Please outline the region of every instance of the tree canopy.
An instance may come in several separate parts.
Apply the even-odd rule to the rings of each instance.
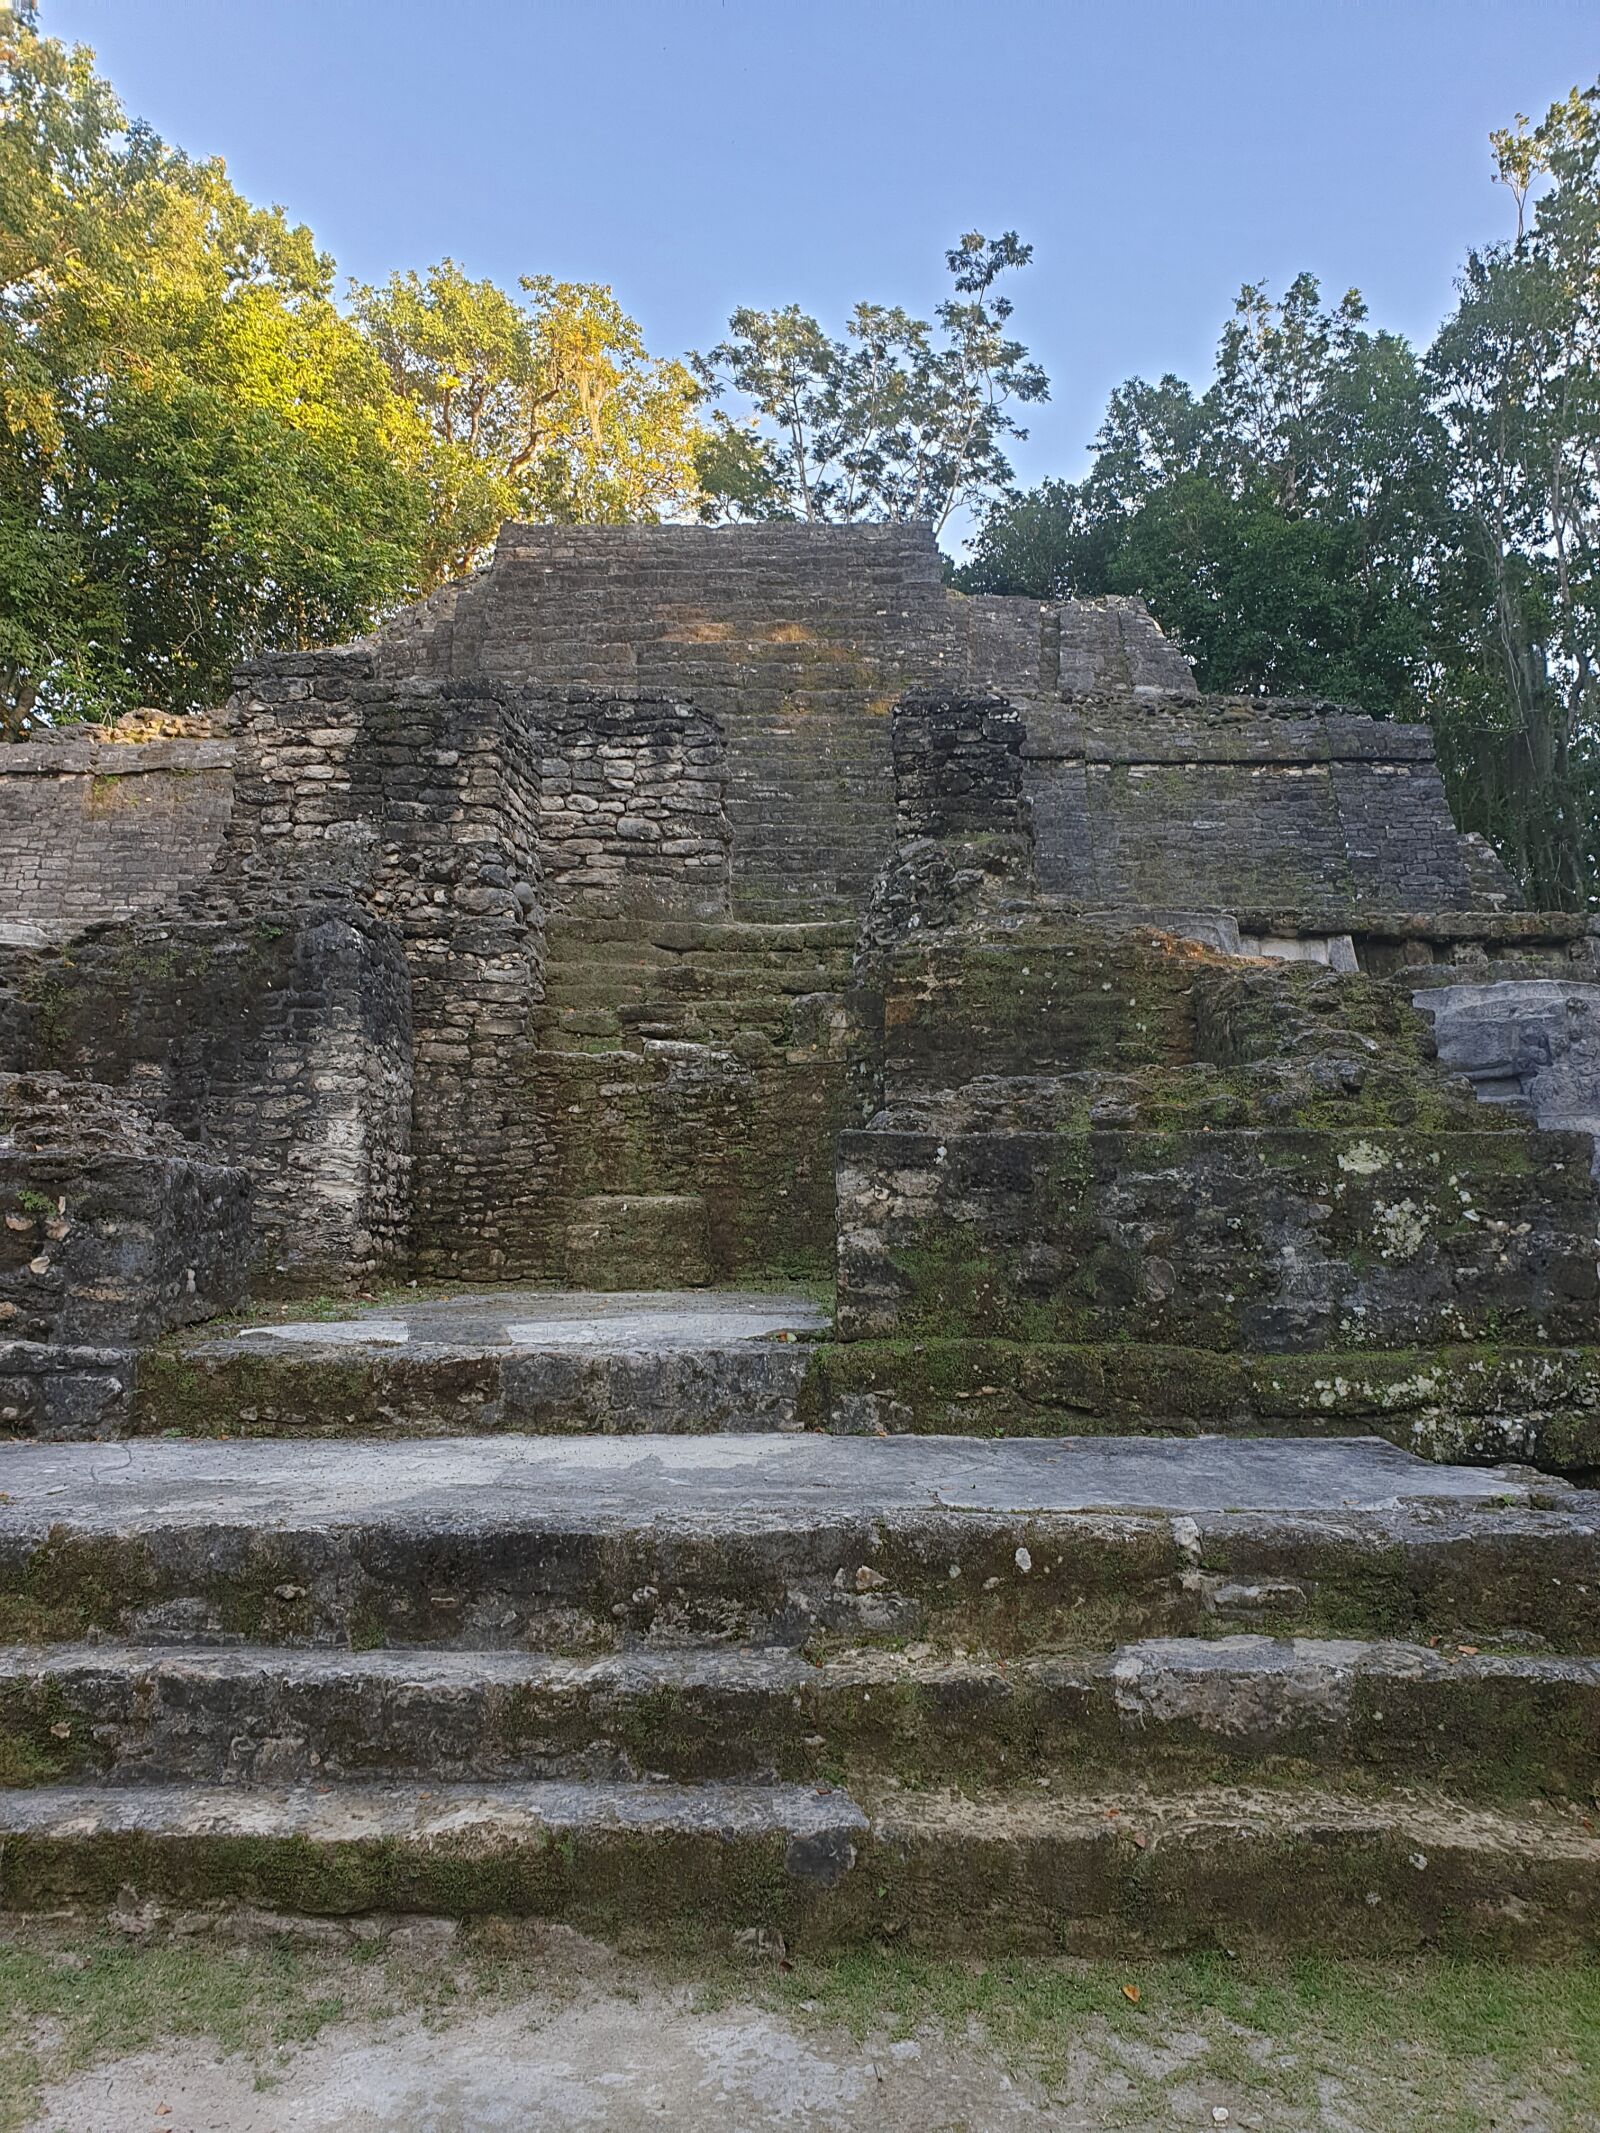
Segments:
[[[1040,596],[1141,593],[1214,689],[1322,694],[1384,716],[1430,720],[1458,819],[1492,838],[1536,903],[1600,903],[1600,84],[1492,134],[1493,172],[1514,207],[1514,230],[1466,258],[1453,311],[1425,351],[1372,324],[1356,290],[1332,298],[1306,273],[1277,295],[1247,283],[1223,326],[1208,381],[1130,378],[1111,394],[1085,477],[1016,491],[1009,452],[1049,381],[1015,331],[1007,287],[1032,256],[1016,232],[966,234],[946,255],[950,289],[930,318],[864,299],[834,333],[798,305],[735,310],[721,342],[683,360],[657,355],[610,286],[530,273],[510,292],[448,260],[344,291],[308,229],[241,196],[219,161],[195,161],[126,114],[86,50],[39,37],[18,9],[0,18],[0,740],[63,717],[104,717],[143,703],[177,711],[215,700],[242,655],[340,640],[479,561],[502,520],[920,520],[945,533],[964,511],[980,517],[959,586]]]
[[[473,281],[449,259],[423,273],[395,274],[383,287],[353,290],[355,320],[384,363],[393,386],[426,423],[434,448],[430,470],[437,486],[439,541],[430,561],[441,572],[468,569],[505,518],[611,522],[680,516],[699,499],[696,452],[703,434],[695,415],[702,390],[685,363],[649,357],[639,328],[607,287],[525,276],[520,302],[487,280]]]
[[[814,520],[923,520],[942,530],[958,507],[990,501],[1010,491],[1012,472],[1002,441],[1027,434],[1011,410],[1049,395],[1045,373],[1007,329],[1014,306],[994,288],[1001,275],[1027,265],[1033,250],[1010,231],[993,240],[971,231],[945,256],[954,291],[928,323],[899,308],[861,301],[837,338],[796,305],[766,312],[744,308],[731,315],[728,337],[694,362],[710,393],[740,395],[755,411],[754,425],[745,429],[720,410],[702,464],[707,480],[707,516],[791,516]]]
[[[1199,393],[1179,378],[1131,379],[1113,392],[1082,481],[1051,481],[992,507],[956,580],[968,589],[1056,596],[1139,593],[1195,660],[1204,687],[1327,695],[1380,715],[1431,720],[1458,819],[1493,840],[1537,904],[1576,907],[1600,903],[1600,87],[1563,99],[1535,129],[1525,117],[1492,137],[1496,173],[1516,201],[1517,234],[1468,256],[1454,309],[1425,354],[1371,326],[1356,291],[1329,304],[1314,277],[1302,274],[1279,299],[1247,284],[1223,328],[1211,382]]]
[[[14,731],[43,713],[111,711],[141,701],[180,707],[211,695],[228,666],[247,649],[348,635],[380,605],[416,587],[429,516],[422,425],[389,390],[376,354],[331,300],[331,267],[305,230],[242,199],[217,162],[195,163],[126,117],[85,53],[21,33],[0,52],[0,714]]]
[[[236,661],[257,651],[339,641],[474,562],[505,517],[612,520],[686,514],[699,500],[700,386],[685,364],[650,357],[639,328],[607,288],[530,275],[515,298],[447,262],[335,300],[333,266],[305,228],[243,199],[219,162],[195,162],[126,115],[91,57],[13,23],[0,47],[0,736],[61,716],[106,716],[141,703],[177,711],[216,699]]]

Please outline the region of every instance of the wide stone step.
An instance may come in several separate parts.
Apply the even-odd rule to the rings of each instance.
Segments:
[[[341,1322],[289,1321],[230,1334],[201,1331],[142,1355],[121,1426],[141,1434],[408,1436],[506,1430],[576,1434],[822,1429],[843,1434],[910,1433],[990,1439],[1093,1435],[1316,1437],[1374,1434],[1443,1462],[1517,1460],[1581,1474],[1600,1465],[1600,1350],[1497,1347],[1252,1356],[1133,1343],[829,1342],[826,1313],[804,1296],[713,1289],[639,1296],[522,1289],[408,1305],[391,1302]],[[604,1080],[608,1103],[644,1101],[656,1078],[643,1054],[598,1050],[541,1055],[541,1080],[563,1104]],[[0,1426],[17,1435],[50,1434],[48,1415],[24,1409],[5,1417],[5,1347],[0,1343]],[[128,1370],[127,1357],[84,1354],[83,1369]],[[591,1188],[609,1175],[598,1167],[582,1181]]]
[[[1134,1787],[1069,1799],[892,1792],[866,1806],[838,1788],[531,1783],[494,1786],[44,1788],[0,1794],[0,1906],[16,1909],[110,1902],[123,1894],[189,1904],[231,1899],[319,1915],[380,1911],[529,1914],[632,1938],[767,1929],[804,1948],[890,1938],[903,1947],[975,1952],[1031,1951],[1103,1956],[1210,1946],[1375,1954],[1428,1945],[1500,1955],[1564,1957],[1591,1955],[1600,1939],[1600,1840],[1578,1814],[1553,1807],[1500,1811],[1422,1790],[1373,1799],[1294,1786],[1155,1794]]]
[[[732,952],[740,956],[797,954],[809,957],[828,950],[851,952],[857,927],[853,918],[799,919],[792,915],[775,921],[729,920],[682,920],[633,915],[604,918],[561,916],[552,922],[548,943],[553,954],[566,953],[569,943],[601,948],[610,943],[631,957],[641,942],[672,954]]]
[[[1458,1344],[1401,1350],[1375,1348],[1256,1354],[1123,1341],[1070,1344],[939,1339],[833,1342],[816,1349],[800,1415],[809,1426],[1005,1437],[1068,1434],[1382,1435],[1397,1445],[1449,1463],[1513,1461],[1580,1475],[1600,1469],[1600,1348]]]
[[[781,1001],[805,994],[836,989],[848,974],[838,966],[823,965],[796,957],[783,959],[782,968],[736,961],[682,960],[664,964],[646,960],[592,961],[586,957],[547,961],[544,977],[545,1004],[560,1004],[571,992],[592,996],[701,999],[709,1000],[747,998]]]
[[[793,923],[827,924],[833,930],[854,932],[856,921],[850,915],[863,900],[871,884],[869,870],[863,870],[862,894],[851,898],[830,888],[801,891],[790,886],[778,872],[759,871],[752,865],[734,881],[734,906],[743,922],[764,925],[787,925]]]
[[[145,1354],[138,1363],[132,1414],[136,1432],[388,1438],[518,1432],[562,1435],[795,1430],[810,1350],[795,1334],[816,1334],[827,1324],[823,1310],[803,1295],[724,1290],[587,1292],[509,1289],[371,1308],[345,1321],[292,1320],[197,1337]]]
[[[541,1015],[535,1027],[535,1041],[543,1049],[560,1050],[570,1046],[581,1051],[602,1042],[611,1048],[641,1046],[649,1040],[727,1044],[758,1032],[774,1050],[787,1049],[793,1033],[788,1003],[686,1003],[642,1002],[623,1006],[563,1008],[553,1016]]]
[[[20,1445],[8,1452],[0,1524],[0,1642],[79,1638],[90,1632],[293,1643],[597,1650],[632,1640],[779,1644],[921,1638],[1009,1653],[1241,1627],[1348,1635],[1540,1640],[1552,1650],[1592,1648],[1600,1568],[1600,1508],[1592,1496],[1510,1470],[1434,1466],[1376,1440],[967,1440],[778,1436],[502,1438],[363,1444],[141,1440],[119,1445]]]
[[[789,1650],[639,1650],[580,1660],[523,1652],[336,1651],[101,1644],[0,1648],[0,1784],[200,1782],[294,1783],[377,1778],[484,1782],[541,1778],[816,1781],[823,1775],[1001,1788],[1046,1780],[1075,1789],[1108,1782],[1340,1774],[1442,1784],[1464,1797],[1587,1796],[1600,1769],[1600,1660],[1345,1640],[1156,1639],[1105,1652],[998,1659],[901,1651],[843,1650],[815,1663]]]

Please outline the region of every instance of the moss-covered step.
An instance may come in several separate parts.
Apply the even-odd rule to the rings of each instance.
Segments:
[[[834,950],[848,956],[855,942],[856,926],[853,918],[815,922],[784,922],[692,920],[641,913],[617,917],[559,916],[550,927],[551,951],[564,954],[577,945],[603,952],[609,947],[626,960],[646,949],[658,950],[666,957],[706,954],[732,954],[737,957],[794,955],[808,957]]]
[[[861,1131],[839,1137],[838,1325],[847,1338],[960,1335],[1074,1342],[1127,1339],[1260,1353],[1459,1341],[1590,1342],[1600,1321],[1595,1199],[1587,1135],[1493,1130],[1425,1132],[1354,1125],[1344,1131],[1271,1128],[996,1133]]]
[[[502,1430],[556,1433],[770,1431],[798,1428],[799,1390],[810,1356],[802,1341],[828,1326],[820,1291],[719,1289],[585,1292],[510,1286],[438,1297],[400,1295],[338,1315],[297,1316],[291,1306],[252,1325],[227,1326],[146,1350],[128,1369],[133,1385],[131,1429],[146,1434],[381,1436],[486,1434]],[[638,1252],[617,1273],[647,1273]],[[0,1348],[0,1394],[5,1387],[4,1350]],[[19,1415],[13,1433],[31,1434]]]
[[[543,1122],[542,1191],[523,1232],[530,1265],[554,1279],[574,1280],[568,1233],[582,1202],[597,1196],[698,1195],[706,1209],[704,1245],[646,1274],[613,1257],[588,1260],[584,1277],[601,1286],[636,1286],[646,1278],[671,1282],[712,1278],[726,1284],[782,1270],[813,1276],[831,1272],[835,1239],[834,1140],[852,1107],[843,1060],[828,1054],[828,1014],[822,1013],[812,1041],[776,1044],[759,1031],[718,1043],[651,1040],[643,1050],[618,1049],[620,1041],[597,1036],[594,1051],[540,1049],[530,1060],[530,1111]]]
[[[810,1347],[798,1412],[801,1427],[841,1430],[1035,1436],[1091,1433],[1326,1435],[1369,1433],[1442,1461],[1522,1461],[1551,1471],[1589,1474],[1600,1468],[1600,1348],[1484,1344],[1263,1355],[1134,1342],[1085,1344],[928,1338],[817,1343]]]
[[[1102,1956],[1217,1946],[1373,1954],[1423,1946],[1505,1955],[1582,1959],[1600,1946],[1600,1840],[1576,1812],[1496,1810],[1425,1792],[1368,1799],[1311,1788],[1150,1793],[1134,1787],[1064,1800],[893,1793],[865,1808],[841,1789],[544,1783],[495,1787],[55,1788],[0,1794],[0,1904],[12,1910],[114,1900],[121,1891],[189,1904],[231,1898],[314,1915],[382,1911],[532,1914],[638,1940],[767,1927],[806,1949],[891,1937],[903,1947],[975,1952],[1037,1951]]]
[[[538,1348],[391,1352],[309,1341],[292,1347],[232,1337],[147,1351],[138,1361],[131,1426],[134,1433],[351,1438],[482,1434],[507,1431],[572,1435],[592,1432],[630,1434],[797,1430],[800,1387],[809,1365],[808,1350],[796,1343],[768,1342],[646,1352],[615,1349]]]
[[[5,1426],[14,1435],[164,1434],[370,1438],[525,1432],[539,1434],[685,1434],[790,1431],[1031,1437],[1091,1434],[1329,1436],[1371,1434],[1443,1462],[1522,1462],[1561,1474],[1600,1470],[1600,1349],[1475,1346],[1260,1356],[1137,1343],[1067,1344],[945,1339],[838,1342],[817,1337],[824,1320],[814,1311],[786,1329],[799,1337],[729,1341],[708,1324],[700,1345],[655,1348],[608,1334],[604,1319],[581,1347],[412,1339],[402,1345],[355,1337],[365,1320],[290,1323],[293,1340],[249,1331],[199,1332],[111,1360],[132,1394],[115,1402],[29,1403],[6,1396],[5,1351],[0,1351],[0,1394],[14,1410]],[[611,1294],[589,1300],[599,1315],[624,1301]],[[711,1309],[727,1292],[698,1292]]]
[[[1544,1649],[1592,1650],[1600,1579],[1600,1499],[1522,1471],[1433,1465],[1376,1440],[849,1438],[784,1434],[650,1439],[509,1437],[360,1444],[130,1440],[111,1458],[100,1445],[19,1445],[8,1451],[0,1524],[0,1642],[175,1634],[226,1641],[588,1650],[692,1641],[805,1645],[918,1638],[998,1652],[1101,1647],[1141,1636],[1250,1628],[1345,1635],[1537,1640]]]
[[[1600,1659],[1385,1642],[1239,1636],[1157,1640],[1101,1651],[1014,1658],[857,1648],[808,1658],[793,1650],[696,1647],[571,1658],[513,1651],[343,1651],[105,1643],[0,1648],[0,1786],[86,1781],[280,1784],[380,1778],[476,1782],[568,1778],[959,1784],[968,1791],[1041,1783],[1285,1781],[1315,1773],[1349,1784],[1436,1783],[1465,1798],[1589,1797],[1600,1768]]]

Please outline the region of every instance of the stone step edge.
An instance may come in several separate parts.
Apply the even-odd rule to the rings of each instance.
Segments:
[[[113,1465],[92,1445],[18,1445],[10,1454],[0,1520],[0,1641],[71,1641],[90,1631],[171,1630],[225,1642],[571,1649],[630,1642],[793,1644],[914,1639],[1010,1652],[1249,1628],[1280,1633],[1541,1640],[1542,1649],[1589,1649],[1600,1587],[1600,1499],[1514,1470],[1435,1467],[1374,1439],[1008,1440],[843,1438],[779,1433],[735,1439],[491,1436],[345,1444],[311,1440],[126,1440]]]
[[[118,1642],[0,1648],[0,1787],[78,1782],[311,1781],[322,1775],[443,1776],[480,1781],[583,1775],[808,1779],[831,1767],[922,1780],[966,1774],[1001,1787],[1060,1772],[1076,1783],[1118,1770],[1213,1772],[1265,1766],[1426,1774],[1474,1796],[1584,1791],[1600,1767],[1600,1660],[1348,1639],[1272,1639],[1245,1634],[1221,1639],[1152,1639],[1112,1649],[1013,1659],[855,1652],[814,1664],[791,1651],[702,1648],[575,1658],[506,1651],[338,1650]]]
[[[557,914],[550,923],[551,952],[561,954],[567,947],[621,943],[658,948],[670,954],[711,954],[752,949],[778,953],[809,953],[821,949],[852,950],[857,933],[854,916],[819,920],[789,919],[749,919],[738,916],[720,920],[677,919],[667,916],[621,914],[603,917]]]
[[[903,1947],[1102,1954],[1220,1945],[1362,1953],[1430,1945],[1516,1956],[1580,1957],[1600,1947],[1600,1838],[1576,1816],[1549,1807],[1513,1814],[1415,1790],[1361,1801],[1307,1786],[1156,1794],[1128,1788],[1095,1800],[974,1800],[951,1794],[891,1794],[870,1807],[830,1788],[539,1783],[493,1786],[47,1788],[0,1794],[0,1908],[13,1911],[141,1898],[201,1903],[231,1898],[298,1913],[534,1914],[640,1938],[684,1930],[775,1930],[806,1946],[892,1938]]]
[[[313,1339],[283,1342],[200,1329],[135,1357],[130,1351],[51,1350],[0,1341],[0,1433],[6,1432],[7,1371],[114,1372],[131,1391],[112,1412],[116,1430],[131,1435],[273,1435],[365,1439],[480,1433],[724,1434],[817,1429],[838,1435],[959,1436],[985,1441],[1098,1434],[1188,1440],[1213,1435],[1315,1439],[1369,1433],[1434,1460],[1528,1461],[1554,1471],[1600,1466],[1600,1347],[1323,1351],[1267,1357],[1143,1344],[1023,1344],[1004,1342],[841,1343],[828,1329],[804,1330],[794,1342],[764,1339],[668,1350],[606,1347],[477,1348],[414,1341],[373,1352]],[[774,1400],[707,1395],[706,1373],[773,1388]],[[42,1438],[52,1433],[44,1401],[45,1426],[12,1416],[9,1428]]]

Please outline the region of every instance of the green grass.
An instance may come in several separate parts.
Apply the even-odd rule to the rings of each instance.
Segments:
[[[143,1946],[97,1937],[58,1946],[0,1943],[0,2006],[7,2014],[0,2036],[0,2130],[12,2133],[32,2116],[42,2078],[61,2078],[86,2066],[141,2050],[171,2036],[213,2037],[225,2051],[307,2041],[346,2010],[344,1999],[327,1981],[313,1977],[297,1950],[221,1951],[199,1945]]]
[[[1548,2133],[1586,2133],[1600,2122],[1600,1969],[1421,1958],[1384,1963],[1315,1959],[1270,1963],[1205,1956],[1109,1964],[1027,1959],[970,1965],[870,1951],[823,1961],[798,1961],[765,1989],[773,2003],[852,2032],[906,2036],[927,2026],[959,2038],[974,2021],[1008,2061],[1054,2088],[1088,2051],[1132,2076],[1127,2118],[1108,2102],[1106,2124],[1165,2124],[1161,2091],[1199,2083],[1233,2108],[1265,2111],[1261,2125],[1318,2127],[1325,2083],[1343,2090],[1355,2122],[1399,2133],[1473,2133],[1506,2124],[1506,2098],[1523,2093],[1540,2099]],[[1158,2065],[1174,2036],[1186,2040],[1182,2069],[1163,2078],[1136,2071],[1140,2057]]]
[[[579,1962],[518,1928],[486,1921],[431,1961],[377,1942],[329,1947],[154,1936],[133,1941],[86,1926],[16,1924],[0,1940],[0,2133],[16,2133],[36,2112],[42,2082],[182,2039],[245,2055],[259,2083],[283,2079],[298,2048],[337,2022],[370,2023],[405,2014],[430,2027],[486,2003],[559,2003],[580,1992],[659,1997],[664,2021],[755,2000],[799,2030],[877,2040],[939,2035],[947,2050],[997,2054],[1013,2071],[1100,2113],[1094,2123],[1140,2130],[1210,2123],[1213,2104],[1226,2105],[1234,2123],[1304,2133],[1355,2125],[1388,2133],[1478,2133],[1514,2123],[1549,2133],[1587,2133],[1600,2119],[1600,1970],[1421,1958],[1386,1963],[1316,1960],[1282,1963],[1209,1957],[1112,1963],[1034,1959],[965,1964],[875,1950],[761,1965],[687,1949],[675,1957]]]

